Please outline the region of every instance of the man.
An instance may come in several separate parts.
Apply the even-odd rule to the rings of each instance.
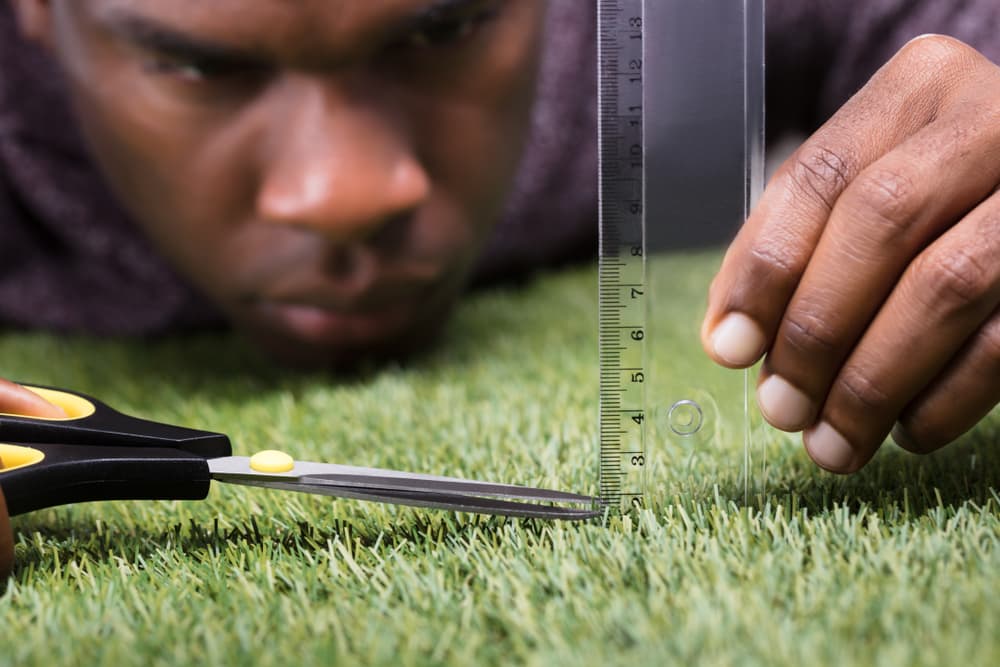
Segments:
[[[592,76],[588,74],[553,96],[554,76],[535,86],[542,53],[564,73],[592,71],[593,13],[590,2],[523,0],[390,0],[379,2],[196,0],[14,0],[21,33],[58,62],[87,151],[125,214],[95,239],[76,227],[55,251],[43,251],[59,221],[28,232],[13,223],[32,219],[30,187],[9,182],[8,228],[37,254],[11,262],[0,304],[14,324],[142,332],[205,323],[210,305],[272,353],[295,364],[341,363],[366,353],[397,353],[427,341],[472,273],[572,255],[593,230]],[[889,432],[907,449],[928,452],[954,439],[995,407],[1000,392],[1000,68],[960,40],[933,36],[911,41],[784,165],[732,247],[712,288],[703,336],[706,351],[720,364],[739,369],[767,355],[758,392],[762,413],[776,428],[804,432],[806,448],[818,465],[841,474],[862,468]],[[842,101],[905,34],[949,29],[997,57],[1000,11],[992,0],[964,3],[959,11],[938,2],[799,3],[774,1],[771,5],[772,46],[792,56],[770,58],[776,120],[807,125]],[[69,313],[45,310],[45,277],[70,267],[107,289],[94,292],[85,281],[60,283],[75,299]],[[5,386],[9,409],[50,410],[16,387]],[[535,154],[546,149],[543,128],[564,130],[548,160],[521,150],[530,131]],[[120,274],[92,274],[93,259],[116,246]],[[128,229],[139,228],[182,279],[176,279]],[[536,207],[572,192],[584,194],[561,209]],[[532,230],[532,239],[509,242],[516,225]],[[487,250],[494,224],[509,234]],[[561,98],[571,123],[551,111]],[[118,275],[141,281],[139,290],[129,290]],[[30,283],[28,307],[15,296]],[[166,295],[151,306],[145,294]],[[32,160],[22,142],[19,160]]]

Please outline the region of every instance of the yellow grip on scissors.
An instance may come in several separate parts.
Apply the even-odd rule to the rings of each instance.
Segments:
[[[66,418],[49,418],[50,421],[60,421],[80,419],[88,417],[95,413],[96,408],[91,402],[80,396],[71,393],[45,388],[24,385],[25,388],[63,409],[67,416]]]
[[[44,453],[36,449],[28,447],[5,444],[0,444],[0,472],[4,472],[38,463],[44,459]]]

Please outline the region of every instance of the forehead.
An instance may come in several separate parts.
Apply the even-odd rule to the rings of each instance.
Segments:
[[[98,23],[114,31],[160,28],[221,44],[231,44],[263,51],[303,57],[313,53],[330,59],[332,49],[345,55],[355,54],[387,36],[438,12],[460,10],[485,4],[483,0],[91,0],[84,2],[65,0]]]

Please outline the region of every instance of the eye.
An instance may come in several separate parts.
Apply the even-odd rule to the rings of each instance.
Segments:
[[[404,37],[403,43],[408,46],[416,48],[429,48],[437,46],[445,46],[463,41],[477,31],[480,27],[494,19],[500,12],[499,2],[490,2],[487,6],[479,5],[469,10],[451,14],[432,15],[426,18],[419,26]]]
[[[156,55],[145,60],[143,66],[146,71],[155,75],[161,75],[191,83],[216,82],[245,82],[258,81],[267,75],[266,69],[257,64],[226,61],[228,60],[192,59]]]
[[[471,19],[463,19],[461,20],[441,21],[412,33],[406,39],[407,45],[419,48],[424,48],[457,42],[472,34],[478,25]]]
[[[162,58],[153,58],[143,62],[143,69],[151,74],[172,76],[186,81],[195,82],[199,82],[204,80],[209,77],[206,69],[193,62],[185,62]]]

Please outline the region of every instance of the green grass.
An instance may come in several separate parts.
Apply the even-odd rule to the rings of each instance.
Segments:
[[[606,525],[549,523],[448,514],[217,484],[206,501],[96,503],[47,510],[14,519],[19,569],[0,601],[1,664],[315,664],[470,665],[741,664],[991,665],[1000,662],[1000,464],[996,453],[1000,419],[989,419],[963,441],[932,457],[913,458],[888,445],[862,474],[845,479],[821,473],[809,463],[796,440],[753,423],[756,446],[750,501],[745,503],[742,478],[742,375],[713,368],[700,353],[695,337],[705,286],[718,256],[673,257],[658,264],[649,396],[661,409],[680,397],[696,398],[706,409],[707,425],[695,438],[666,438],[661,417],[649,441],[648,508]],[[226,335],[144,342],[98,341],[18,334],[0,335],[0,376],[64,386],[95,394],[124,411],[229,433],[239,454],[276,446],[302,458],[391,467],[596,492],[597,477],[596,271],[586,268],[538,279],[525,288],[474,295],[460,308],[440,347],[406,367],[382,368],[351,379],[277,371]]]

